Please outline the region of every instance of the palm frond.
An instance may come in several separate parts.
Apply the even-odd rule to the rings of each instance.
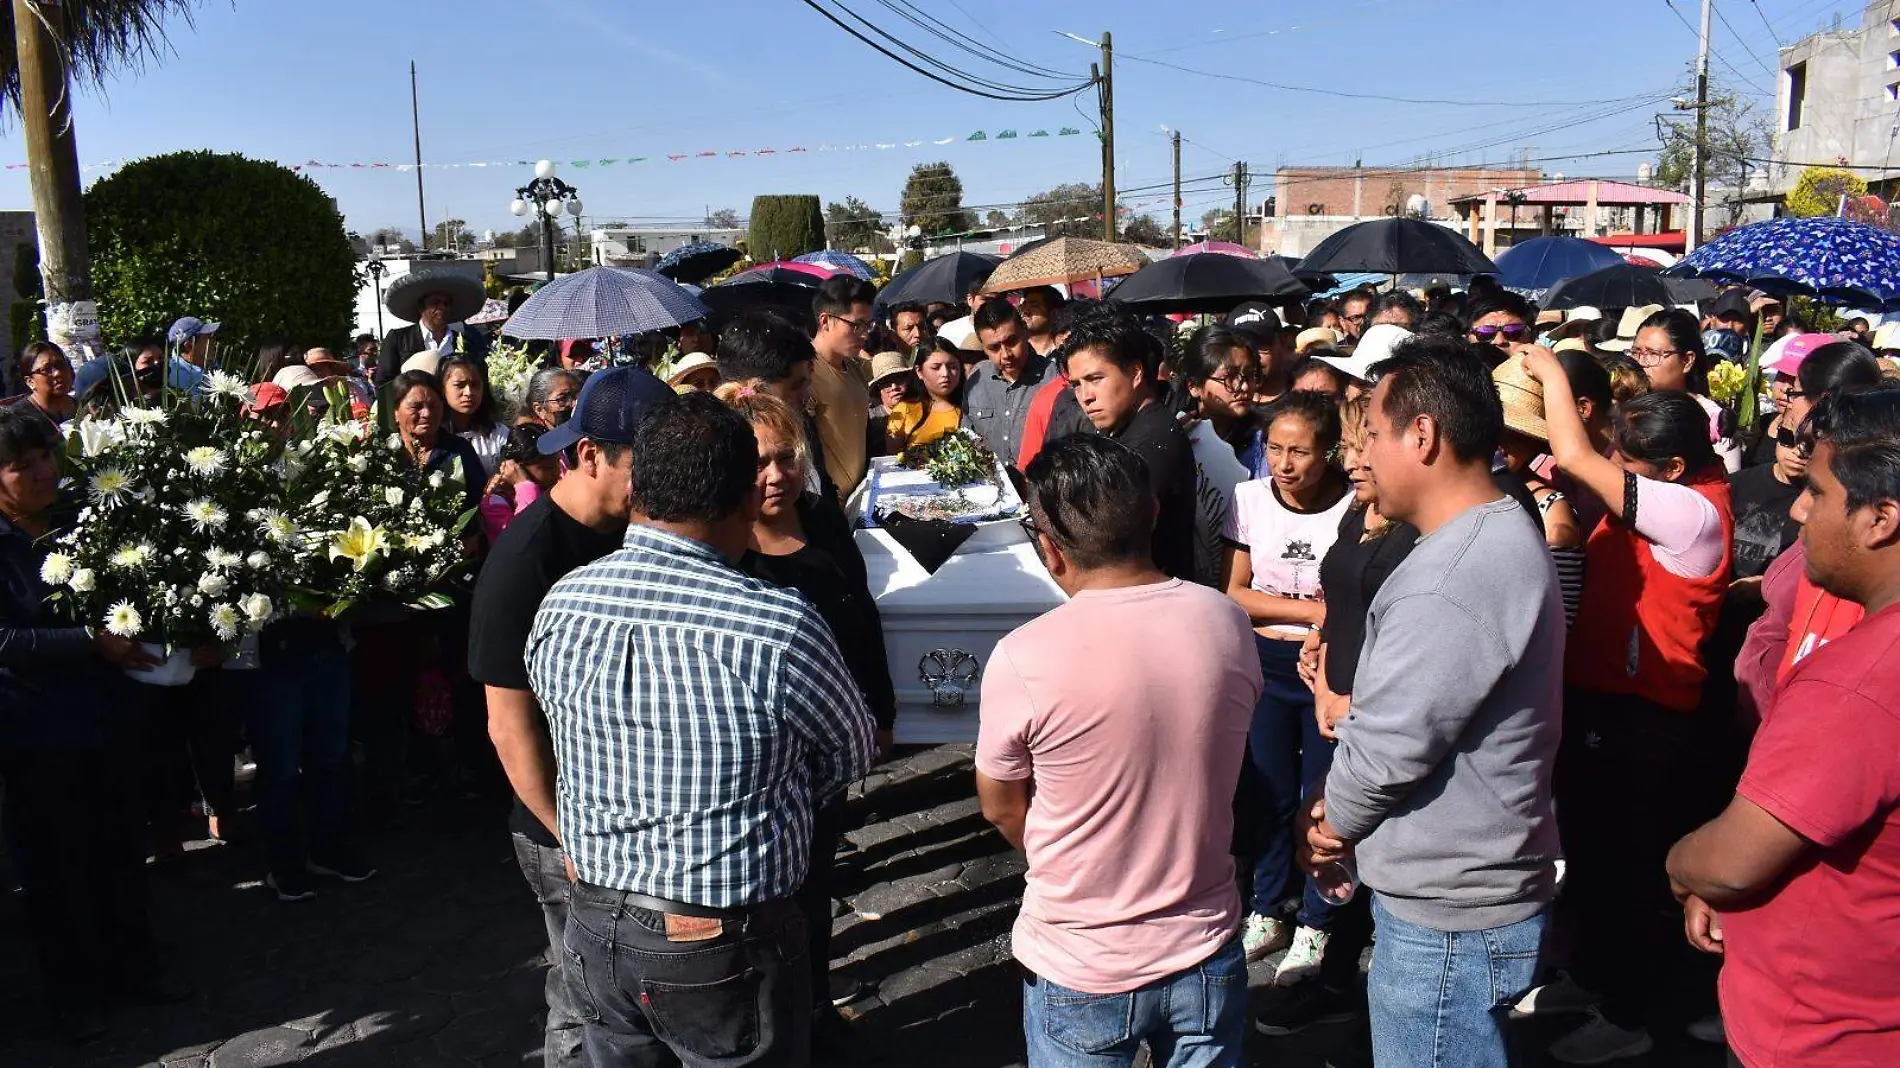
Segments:
[[[75,88],[99,89],[114,74],[142,71],[147,63],[161,58],[172,50],[166,32],[167,19],[180,19],[189,28],[201,0],[66,0],[59,4],[44,4],[42,11],[60,40],[69,63],[69,80]],[[9,106],[6,113],[17,113],[21,97],[14,5],[8,0],[0,0],[0,94]]]

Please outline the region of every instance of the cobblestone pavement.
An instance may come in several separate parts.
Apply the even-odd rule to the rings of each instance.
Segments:
[[[366,835],[364,852],[382,869],[377,879],[354,887],[328,883],[318,901],[281,905],[258,883],[262,856],[252,839],[229,847],[192,850],[153,869],[154,917],[175,970],[199,990],[192,1002],[162,1009],[129,1007],[114,1012],[106,1039],[76,1047],[39,1028],[32,1009],[33,981],[17,898],[0,904],[0,1067],[152,1065],[233,1068],[297,1063],[319,1068],[539,1065],[543,936],[540,916],[515,866],[498,806],[444,801],[404,812],[399,826]],[[846,1043],[820,1053],[817,1064],[999,1068],[1023,1063],[1018,976],[1010,956],[1009,933],[1021,892],[1023,863],[984,822],[974,800],[968,746],[945,746],[912,753],[876,770],[853,801],[863,826],[847,835],[857,849],[841,857],[835,960],[867,984],[867,995],[845,1011],[853,1023]],[[1343,1024],[1277,1040],[1250,1034],[1248,1062],[1280,1068],[1317,1068],[1348,1036]],[[1669,1047],[1649,1063],[1697,1068],[1721,1063],[1712,1047]],[[1263,987],[1271,965],[1255,966],[1255,987]]]

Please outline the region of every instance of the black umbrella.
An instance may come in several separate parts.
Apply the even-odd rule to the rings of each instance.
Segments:
[[[1151,264],[1128,276],[1111,291],[1109,299],[1142,314],[1165,314],[1177,312],[1225,312],[1245,301],[1305,297],[1310,290],[1282,265],[1271,261],[1212,252],[1173,256]]]
[[[926,304],[936,302],[955,304],[963,302],[970,291],[987,279],[1000,261],[1000,257],[983,254],[958,251],[931,259],[898,275],[880,291],[876,299],[876,307],[882,309],[902,303]]]
[[[1698,286],[1690,284],[1700,280],[1664,278],[1658,268],[1623,263],[1559,282],[1546,293],[1542,306],[1545,310],[1563,310],[1583,306],[1606,309],[1687,303],[1714,295],[1715,285],[1705,282]]]
[[[1262,258],[1268,261],[1279,264],[1314,292],[1323,292],[1337,287],[1338,282],[1334,275],[1323,272],[1309,272],[1302,265],[1302,258],[1274,254]]]
[[[814,274],[777,267],[765,267],[744,271],[703,290],[700,295],[701,302],[718,317],[728,319],[746,311],[763,308],[781,312],[802,325],[810,326],[813,318],[812,302],[823,279]]]
[[[654,268],[657,273],[680,282],[697,282],[727,269],[743,258],[743,253],[736,248],[705,242],[697,242],[680,247],[662,257]]]
[[[1322,241],[1300,261],[1301,273],[1375,272],[1388,274],[1437,273],[1456,275],[1497,274],[1497,266],[1468,240],[1449,228],[1416,218],[1378,219],[1349,226]]]

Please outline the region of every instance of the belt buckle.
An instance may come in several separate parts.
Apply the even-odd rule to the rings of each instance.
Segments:
[[[723,932],[724,921],[720,919],[682,916],[668,913],[664,915],[664,933],[667,941],[675,943],[688,943],[717,939]]]

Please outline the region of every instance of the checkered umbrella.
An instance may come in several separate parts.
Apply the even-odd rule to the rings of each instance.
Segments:
[[[805,254],[794,258],[792,262],[823,266],[869,281],[875,279],[876,273],[867,263],[857,256],[842,252],[830,250],[823,250]]]
[[[598,338],[647,333],[705,318],[709,313],[705,305],[678,284],[652,271],[599,265],[558,278],[537,290],[508,321],[506,333],[514,338],[531,339]]]

